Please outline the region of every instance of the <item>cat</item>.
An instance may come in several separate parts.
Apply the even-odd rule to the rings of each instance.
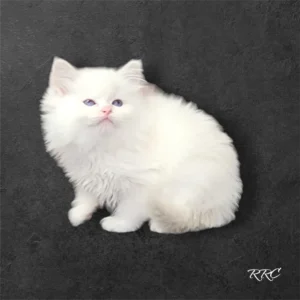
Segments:
[[[118,68],[95,67],[91,68],[77,68],[62,58],[55,57],[51,69],[48,87],[41,101],[41,122],[46,149],[63,170],[74,188],[75,196],[68,214],[69,221],[73,226],[77,226],[90,219],[97,209],[105,207],[112,215],[102,219],[100,223],[103,229],[112,232],[129,232],[138,230],[147,221],[152,232],[176,234],[223,226],[234,220],[242,192],[242,182],[240,176],[240,164],[232,140],[213,117],[198,108],[195,104],[186,102],[182,97],[168,94],[146,81],[141,60],[135,59]]]

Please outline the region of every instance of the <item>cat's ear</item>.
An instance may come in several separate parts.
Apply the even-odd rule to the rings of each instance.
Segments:
[[[143,72],[144,72],[143,69],[142,61],[137,59],[132,59],[134,60],[131,60],[119,69],[119,71],[123,77],[132,82],[137,84],[138,85],[144,85],[146,82]]]
[[[49,79],[49,87],[52,89],[61,96],[67,94],[70,90],[78,74],[78,70],[75,67],[65,60],[61,58],[57,57],[55,57],[53,61],[53,62]]]

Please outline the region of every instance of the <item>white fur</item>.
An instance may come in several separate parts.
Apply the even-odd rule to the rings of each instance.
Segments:
[[[75,188],[75,199],[69,212],[69,219],[74,227],[89,219],[97,208],[105,206],[113,214],[101,221],[102,228],[109,231],[124,232],[137,230],[144,222],[150,221],[150,230],[162,233],[178,233],[222,226],[234,220],[242,189],[237,155],[231,140],[213,118],[178,96],[167,94],[145,82],[141,60],[132,60],[120,69],[96,68],[76,68],[60,58],[55,58],[49,80],[49,86],[41,102],[42,124],[47,151],[56,159]],[[121,99],[125,104],[121,107],[112,106],[111,122],[102,120],[101,107],[111,104],[114,99]],[[87,106],[82,103],[86,99],[93,99],[97,104],[93,106]]]

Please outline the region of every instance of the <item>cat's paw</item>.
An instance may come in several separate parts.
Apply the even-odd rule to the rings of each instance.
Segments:
[[[166,232],[162,226],[157,222],[153,221],[150,221],[149,225],[150,229],[152,232],[161,233],[166,233]]]
[[[92,212],[89,210],[83,205],[78,205],[76,206],[71,208],[68,213],[68,217],[70,222],[73,226],[78,226],[88,220],[91,219],[92,215]]]
[[[112,216],[104,218],[99,222],[104,230],[112,232],[120,232],[118,233],[130,232],[134,231],[138,229],[138,226],[135,224],[127,220],[125,220],[121,218],[113,216],[111,217]]]

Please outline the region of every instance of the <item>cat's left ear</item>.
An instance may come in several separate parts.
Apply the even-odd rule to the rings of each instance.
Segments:
[[[75,67],[65,60],[61,58],[57,57],[55,57],[53,61],[53,62],[49,79],[49,87],[53,89],[57,93],[61,96],[67,94],[70,90],[78,74],[78,70]]]
[[[119,71],[123,77],[130,81],[137,84],[138,85],[144,85],[146,82],[144,75],[143,66],[142,61],[137,59],[132,59],[134,60],[131,60],[119,69]]]

